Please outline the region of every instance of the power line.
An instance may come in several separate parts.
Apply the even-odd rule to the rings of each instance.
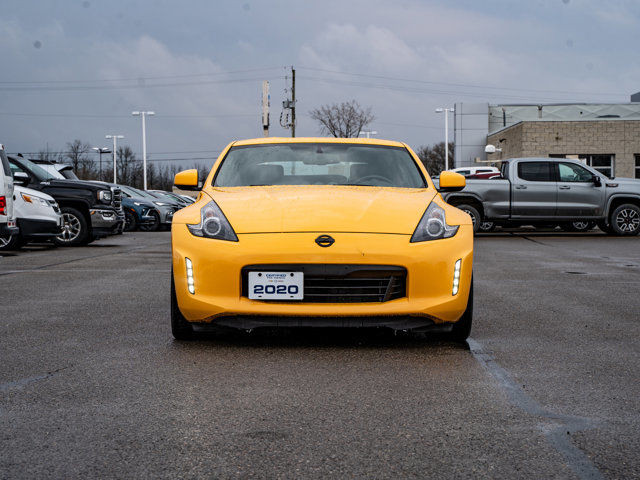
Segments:
[[[425,84],[471,88],[488,89],[512,91],[547,93],[570,94],[600,95],[611,96],[621,96],[624,95],[620,93],[598,92],[574,91],[552,90],[547,90],[523,88],[515,88],[495,86],[471,84],[454,83],[448,82],[438,82],[422,80],[388,76],[357,73],[309,67],[298,67],[299,69],[316,71],[343,75],[391,80]]]
[[[97,79],[75,80],[61,80],[13,81],[0,81],[0,84],[23,85],[43,85],[50,84],[73,83],[95,83],[108,82],[131,81],[136,81],[159,80],[165,79],[188,78],[204,77],[224,75],[229,75],[241,73],[245,73],[274,70],[280,70],[282,67],[267,67],[263,68],[259,68],[231,71],[225,71],[212,73],[190,74],[176,75],[156,76],[121,78]]]
[[[464,96],[476,98],[485,98],[488,96],[494,96],[498,95],[503,98],[522,100],[531,100],[531,96],[520,96],[499,94],[496,92],[487,93],[479,92],[466,92],[422,89],[418,88],[385,84],[379,84],[342,80],[327,78],[301,76],[298,78],[303,78],[307,80],[312,81],[352,86],[364,88],[371,88],[409,93],[428,94],[436,94],[452,96]],[[538,100],[551,101],[563,101],[556,98],[538,98]]]
[[[8,112],[0,112],[0,116],[12,116],[35,117],[53,117],[76,118],[130,118],[129,115],[90,114],[78,114],[56,113],[30,113]],[[254,113],[248,114],[217,114],[213,115],[205,114],[202,115],[198,114],[191,115],[187,114],[157,114],[156,117],[161,118],[210,118],[233,117],[255,117],[260,115]]]
[[[192,82],[182,82],[149,84],[145,82],[139,82],[135,84],[127,85],[101,85],[97,86],[93,85],[59,86],[0,86],[0,91],[31,91],[35,92],[54,91],[83,91],[106,90],[139,89],[149,88],[168,87],[192,86],[201,85],[235,83],[244,83],[248,82],[261,81],[262,77],[258,78],[231,79],[219,80],[212,80]],[[283,76],[275,78],[283,79]]]

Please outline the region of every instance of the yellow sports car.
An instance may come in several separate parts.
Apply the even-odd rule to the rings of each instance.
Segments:
[[[233,142],[225,148],[201,186],[196,169],[177,173],[174,184],[182,190],[201,190],[197,202],[175,213],[172,226],[171,325],[175,339],[190,339],[198,332],[230,327],[248,330],[259,327],[387,327],[398,330],[445,331],[458,341],[468,337],[472,321],[472,290],[473,230],[470,216],[444,202],[416,154],[404,143],[383,140],[319,138],[267,138]],[[465,177],[452,172],[441,173],[439,191],[454,191],[464,188]]]

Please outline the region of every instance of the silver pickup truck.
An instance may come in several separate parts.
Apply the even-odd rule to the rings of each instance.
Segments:
[[[595,223],[605,232],[614,235],[637,235],[640,231],[640,180],[628,178],[609,178],[578,161],[567,159],[535,158],[515,158],[502,161],[500,177],[484,180],[468,180],[465,188],[459,192],[443,193],[444,200],[465,211],[472,217],[475,229],[490,229],[493,225],[508,226],[535,225],[559,225],[570,230],[580,230],[593,227]]]

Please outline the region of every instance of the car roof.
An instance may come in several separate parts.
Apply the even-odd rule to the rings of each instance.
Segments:
[[[570,158],[568,158],[544,157],[519,157],[515,158],[511,158],[502,160],[502,162],[521,161],[537,161],[558,162],[570,162],[583,163],[578,160]]]
[[[396,141],[377,139],[355,138],[316,137],[265,137],[261,138],[255,138],[236,141],[231,145],[235,146],[269,144],[296,143],[325,143],[350,144],[387,146],[400,147],[407,147],[404,143]]]

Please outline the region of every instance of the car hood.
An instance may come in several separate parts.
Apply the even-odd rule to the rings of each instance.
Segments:
[[[616,177],[613,179],[607,179],[606,182],[608,184],[618,184],[619,187],[626,187],[634,189],[640,194],[640,179],[629,178],[625,177]]]
[[[42,198],[49,201],[54,201],[54,198],[47,194],[41,191],[28,188],[18,185],[14,185],[14,192],[15,196],[23,193],[27,195],[31,195],[37,197]]]
[[[59,179],[52,178],[41,182],[41,185],[49,185],[54,187],[71,188],[80,189],[95,190],[93,191],[102,190],[109,190],[110,188],[108,185],[90,181]]]
[[[421,217],[436,194],[433,189],[418,189],[336,186],[273,186],[255,187],[216,188],[206,192],[215,200],[237,233],[296,232],[360,232],[401,234],[412,235]]]

